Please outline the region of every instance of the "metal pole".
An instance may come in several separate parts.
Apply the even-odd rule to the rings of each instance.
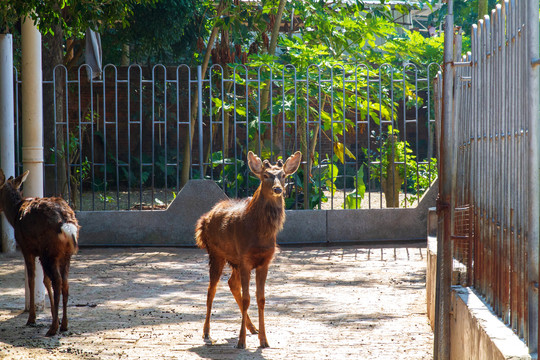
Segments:
[[[25,197],[43,197],[43,115],[42,96],[41,35],[31,18],[27,17],[22,22],[22,96],[23,103],[22,110],[23,147],[22,145],[23,167],[31,172],[24,186]],[[43,273],[41,265],[37,262],[35,280],[35,303],[37,308],[43,309],[46,289],[43,283]],[[29,294],[27,287],[26,298],[26,309],[29,309]]]
[[[199,64],[197,67],[197,75],[198,97],[198,124],[199,146],[199,161],[200,173],[201,179],[204,179],[203,168],[203,159],[204,155],[203,150],[203,118],[202,95],[202,81],[203,83],[202,74],[202,68]]]
[[[454,44],[453,13],[453,0],[447,0],[448,12],[445,24],[443,91],[442,118],[440,140],[440,150],[439,195],[437,207],[439,217],[438,226],[437,262],[436,291],[436,306],[434,360],[448,360],[450,356],[450,314],[452,262],[451,245],[451,223],[452,185],[455,180],[454,142],[453,109],[453,82],[454,76],[453,72]]]
[[[7,178],[11,176],[15,176],[15,146],[14,123],[14,100],[13,77],[13,42],[11,34],[0,34],[0,168],[2,168]],[[14,235],[14,231],[2,212],[0,225],[1,231],[1,250],[5,252],[15,252],[16,249]]]
[[[538,122],[539,120],[539,92],[540,94],[538,60],[540,59],[539,48],[539,23],[538,18],[539,4],[539,0],[529,0],[527,9],[528,17],[527,21],[528,29],[528,44],[529,54],[528,58],[531,62],[529,78],[528,100],[529,112],[529,159],[530,163],[529,178],[529,192],[528,190],[529,207],[528,262],[528,267],[529,279],[528,283],[529,315],[528,323],[529,329],[529,352],[538,354],[538,344],[539,340],[538,321],[539,304],[538,299],[539,266],[539,246],[540,226],[539,222],[540,214],[540,197],[539,193],[540,177],[540,158],[539,154],[540,144],[539,142],[540,138]]]

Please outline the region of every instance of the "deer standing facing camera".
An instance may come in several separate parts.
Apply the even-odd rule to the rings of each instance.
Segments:
[[[264,311],[265,301],[264,288],[269,267],[276,249],[276,236],[283,226],[285,218],[285,205],[283,196],[286,177],[296,172],[301,162],[301,152],[297,152],[288,158],[284,164],[280,159],[274,166],[267,160],[263,161],[251,151],[248,154],[248,163],[250,170],[262,181],[252,197],[239,200],[225,200],[218,203],[207,213],[201,216],[196,225],[196,242],[199,247],[207,250],[209,257],[209,266],[210,280],[207,297],[207,311],[203,331],[205,339],[209,340],[211,309],[217,286],[226,262],[232,267],[232,273],[228,283],[231,291],[242,313],[242,321],[237,348],[246,348],[246,326],[254,335],[257,331],[247,313],[250,302],[249,287],[251,270],[256,269],[256,295],[259,319],[259,338],[261,347],[268,347],[264,323]]]

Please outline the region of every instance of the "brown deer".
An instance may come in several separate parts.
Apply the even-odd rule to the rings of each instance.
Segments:
[[[74,212],[62,198],[23,198],[19,189],[28,176],[28,171],[16,178],[10,177],[7,181],[3,172],[0,168],[0,213],[3,211],[9,223],[13,226],[15,233],[15,239],[21,250],[26,264],[30,298],[29,318],[26,325],[35,325],[36,315],[34,295],[35,275],[35,258],[39,257],[44,273],[44,283],[47,289],[51,306],[52,323],[45,336],[52,336],[57,333],[59,322],[58,315],[61,290],[63,299],[63,315],[60,330],[65,332],[68,328],[67,311],[67,305],[69,288],[68,281],[68,276],[71,256],[77,252],[79,226]]]
[[[282,229],[285,218],[283,191],[286,177],[296,172],[301,162],[301,152],[297,152],[288,158],[284,164],[280,159],[276,165],[271,165],[268,160],[262,161],[251,150],[248,154],[248,164],[250,169],[261,181],[252,198],[237,200],[225,200],[217,204],[207,213],[201,216],[196,225],[196,242],[199,247],[206,249],[209,255],[209,267],[210,279],[207,296],[207,311],[203,331],[205,340],[209,340],[211,307],[224,266],[227,262],[233,270],[228,283],[231,291],[242,313],[242,321],[237,348],[246,348],[246,326],[254,335],[257,331],[247,313],[250,302],[249,287],[251,270],[256,269],[256,295],[259,319],[259,338],[261,347],[268,347],[264,323],[264,312],[265,300],[264,289],[269,266],[275,253],[277,233]]]

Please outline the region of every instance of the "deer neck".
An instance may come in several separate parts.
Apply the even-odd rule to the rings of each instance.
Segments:
[[[16,191],[9,191],[3,193],[0,199],[1,204],[2,203],[3,212],[8,222],[13,226],[14,226],[16,219],[22,204],[23,200],[22,196]]]
[[[265,196],[263,193],[262,188],[260,185],[254,194],[247,208],[247,212],[254,222],[258,226],[259,232],[263,232],[266,236],[275,238],[275,235],[282,229],[285,218],[284,204],[284,200],[282,196],[277,197],[273,196]]]

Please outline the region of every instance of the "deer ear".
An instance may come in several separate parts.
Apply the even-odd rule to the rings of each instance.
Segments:
[[[21,175],[16,178],[12,181],[13,186],[15,189],[19,189],[22,184],[26,179],[29,173],[29,170],[27,170]]]
[[[5,175],[2,169],[0,169],[0,186],[2,186],[5,182]]]
[[[257,175],[261,174],[263,171],[263,165],[261,159],[257,156],[251,151],[249,151],[248,154],[248,165],[252,172]]]
[[[297,152],[289,157],[286,161],[283,168],[286,176],[290,175],[296,172],[299,166],[301,161],[302,154],[299,150]]]

